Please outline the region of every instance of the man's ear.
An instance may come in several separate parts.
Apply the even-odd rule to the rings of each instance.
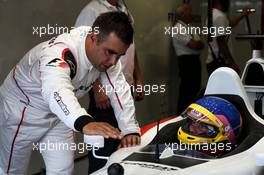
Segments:
[[[94,45],[97,41],[97,33],[96,35],[93,31],[90,35],[91,40]]]

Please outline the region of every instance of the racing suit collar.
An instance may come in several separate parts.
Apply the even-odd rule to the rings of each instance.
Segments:
[[[92,69],[93,67],[93,66],[89,60],[86,54],[85,47],[85,43],[86,37],[83,37],[81,42],[81,46],[79,47],[80,49],[81,63],[80,63],[84,69],[88,71]]]

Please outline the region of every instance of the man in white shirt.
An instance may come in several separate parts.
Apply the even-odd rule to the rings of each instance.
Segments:
[[[104,14],[99,16],[94,23],[92,29],[85,27],[76,28],[69,33],[62,34],[48,41],[39,44],[29,51],[11,71],[0,88],[0,174],[25,174],[29,161],[32,150],[41,150],[45,162],[47,175],[55,175],[59,174],[70,175],[73,173],[74,157],[74,151],[72,145],[74,143],[72,130],[88,135],[101,135],[107,138],[120,139],[124,136],[133,133],[141,133],[137,122],[135,118],[135,109],[129,86],[126,81],[121,70],[120,56],[124,55],[129,46],[133,40],[133,28],[126,14],[113,12]],[[121,92],[112,91],[109,95],[109,97],[115,113],[121,133],[117,129],[106,123],[100,122],[96,122],[91,115],[87,113],[85,109],[80,106],[78,99],[87,93],[95,80],[100,78],[103,85],[107,85],[111,84],[113,89],[117,86],[123,85],[126,89]]]
[[[229,36],[228,32],[221,32],[216,32],[216,36],[213,38],[212,42],[209,43],[208,53],[208,57],[206,61],[208,74],[209,75],[216,69],[219,67],[226,66],[232,68],[239,73],[241,71],[240,70],[233,57],[228,46],[228,40]],[[232,18],[229,20],[226,15],[225,13],[227,12],[229,8],[230,2],[229,0],[213,0],[213,26],[211,26],[216,28],[216,31],[220,31],[219,28],[224,28],[225,30],[224,31],[229,27],[231,28],[237,25],[244,16],[250,14],[248,13],[251,13],[246,10],[240,15]]]
[[[188,28],[192,27],[190,24],[192,20],[192,7],[188,4],[182,4],[177,8],[177,12],[179,19],[174,27],[178,32],[173,38],[173,43],[178,59],[179,71],[179,75],[181,80],[179,90],[178,113],[181,114],[188,106],[190,104],[196,100],[201,84],[201,72],[200,51],[203,49],[204,45],[200,39],[199,35],[194,33],[188,33],[187,27]]]
[[[133,23],[133,18],[126,6],[123,0],[91,0],[84,8],[79,15],[76,21],[75,26],[91,26],[96,17],[101,14],[106,12],[113,11],[121,11],[127,14]],[[111,107],[109,99],[107,95],[100,86],[102,86],[99,79],[94,84],[92,89],[89,93],[90,98],[89,113],[93,115],[96,121],[106,122],[118,128],[118,124],[112,107]],[[133,42],[128,49],[125,55],[120,58],[123,73],[129,85],[134,85],[137,89],[137,86],[143,86],[143,81],[137,56],[135,48],[135,43]],[[96,152],[99,155],[108,156],[114,152],[118,147],[122,147],[125,145],[135,145],[134,141],[138,140],[140,136],[132,134],[123,138],[120,143],[119,141],[111,139],[105,139],[105,143],[106,147],[102,148]],[[102,167],[106,162],[106,160],[100,160],[94,158],[91,152],[87,154],[89,154],[89,162],[98,162],[95,164],[91,164],[89,167],[89,173],[91,173]],[[143,100],[145,94],[141,91],[135,91],[135,100],[138,101]]]

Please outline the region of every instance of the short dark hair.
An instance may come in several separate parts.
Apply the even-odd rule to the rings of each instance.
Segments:
[[[95,27],[99,27],[98,40],[99,42],[106,38],[111,32],[114,32],[121,40],[123,42],[128,45],[130,45],[133,41],[133,36],[134,32],[130,18],[125,13],[121,12],[106,12],[108,13],[104,13],[97,17],[97,18],[93,24],[92,29],[94,30]]]

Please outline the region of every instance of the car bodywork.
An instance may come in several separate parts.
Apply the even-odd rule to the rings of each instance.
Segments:
[[[240,79],[236,72],[229,68],[218,68],[210,77],[205,92],[205,96],[216,96],[224,98],[233,103],[240,111],[243,121],[243,126],[242,131],[239,137],[237,147],[225,155],[217,158],[208,156],[190,151],[174,151],[172,146],[177,140],[177,131],[179,127],[184,120],[181,116],[168,118],[160,121],[158,126],[157,123],[153,123],[147,126],[142,128],[142,142],[140,146],[120,149],[111,155],[106,166],[92,174],[97,175],[107,174],[107,168],[113,163],[118,163],[123,166],[125,175],[146,174],[157,175],[161,174],[186,175],[200,175],[204,174],[211,175],[220,175],[224,174],[237,175],[263,174],[264,158],[264,120],[255,113],[247,96],[246,92]],[[157,126],[160,129],[157,135]]]

